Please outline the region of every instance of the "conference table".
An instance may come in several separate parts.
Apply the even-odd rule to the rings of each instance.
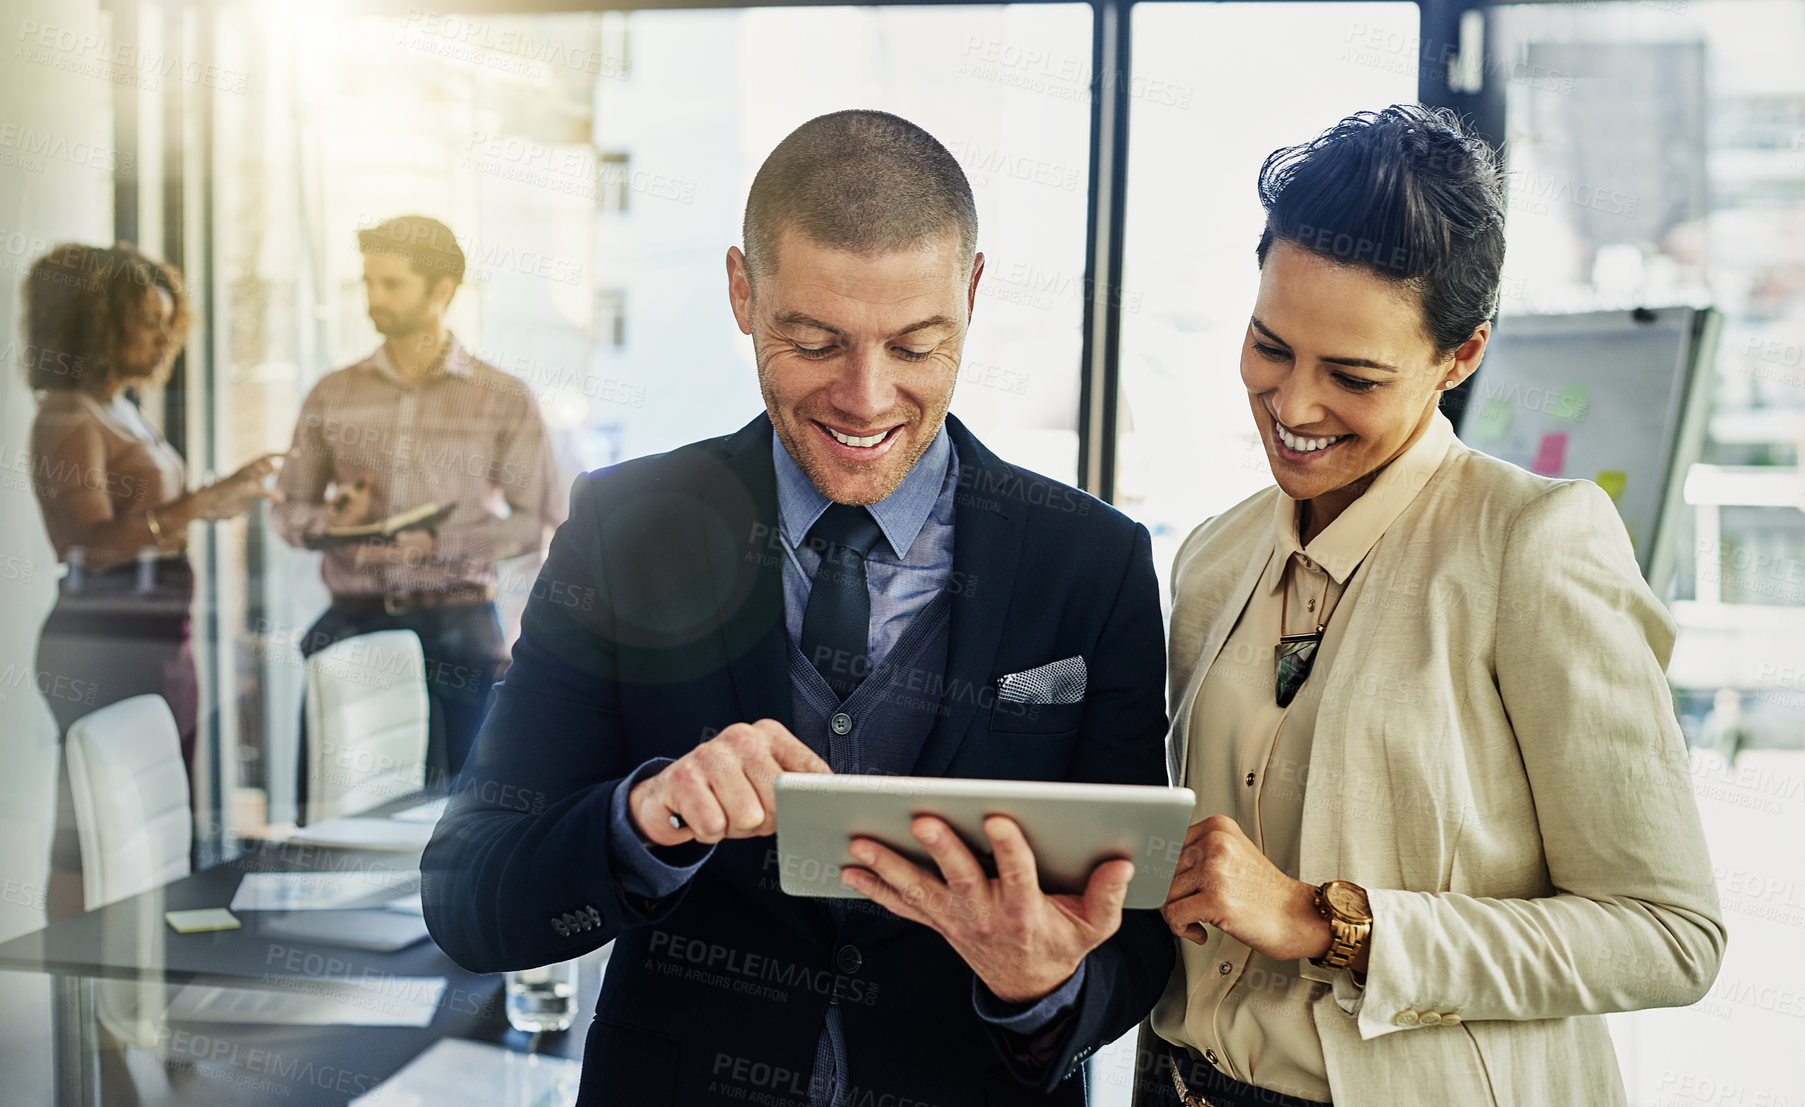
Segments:
[[[228,907],[246,876],[256,873],[418,873],[419,853],[269,841],[254,844],[245,854],[170,883],[0,944],[0,969],[48,973],[52,978],[54,1074],[58,1107],[94,1107],[100,1103],[101,1007],[121,981],[137,983],[138,1010],[151,1012],[152,1050],[170,1076],[172,1102],[203,1106],[269,1102],[302,1107],[345,1104],[376,1087],[441,1038],[490,1042],[512,1050],[580,1059],[606,952],[586,958],[579,979],[577,1015],[569,1031],[533,1035],[512,1029],[505,1018],[502,975],[467,973],[428,939],[388,953],[290,937],[275,925],[287,912],[235,911],[240,929],[179,934],[165,922],[165,911]],[[376,1003],[421,1004],[418,978],[444,978],[426,1026],[304,1025],[159,1017],[163,999],[187,983],[300,994],[354,986]],[[381,817],[432,797],[410,795],[366,813]]]

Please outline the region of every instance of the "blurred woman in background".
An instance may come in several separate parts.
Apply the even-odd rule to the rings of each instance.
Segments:
[[[190,522],[240,516],[257,499],[273,495],[263,485],[281,455],[260,457],[227,478],[192,492],[185,491],[183,460],[138,410],[135,391],[163,383],[187,335],[191,309],[178,271],[124,243],[109,249],[71,243],[58,246],[35,262],[26,280],[27,376],[40,404],[31,433],[32,482],[56,556],[67,567],[58,599],[41,632],[37,660],[40,686],[62,736],[76,719],[101,707],[148,692],[167,700],[180,731],[184,761],[192,775],[197,713],[196,675],[188,639],[194,577],[185,553]],[[49,892],[51,918],[80,912],[80,861],[66,771],[62,770]]]

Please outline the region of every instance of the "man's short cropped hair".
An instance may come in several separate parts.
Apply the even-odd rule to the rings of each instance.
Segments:
[[[415,271],[425,277],[429,290],[440,277],[449,277],[455,286],[461,284],[466,270],[466,258],[451,229],[437,220],[425,216],[407,215],[394,218],[358,232],[360,251],[365,254],[388,253],[403,256]]]
[[[791,132],[766,158],[751,186],[744,217],[743,238],[749,276],[755,280],[775,266],[775,244],[785,228],[799,231],[818,244],[860,254],[878,254],[910,249],[949,232],[956,235],[963,263],[969,268],[976,253],[977,215],[970,183],[955,157],[927,131],[898,116],[876,110],[847,110],[816,117]]]

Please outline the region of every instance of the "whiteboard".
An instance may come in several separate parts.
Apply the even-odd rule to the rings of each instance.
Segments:
[[[1677,307],[1558,315],[1522,315],[1500,319],[1480,368],[1467,383],[1457,428],[1467,445],[1545,476],[1593,480],[1611,496],[1623,520],[1645,579],[1663,596],[1672,573],[1674,531],[1681,515],[1684,476],[1702,444],[1710,371],[1720,316],[1711,309]]]

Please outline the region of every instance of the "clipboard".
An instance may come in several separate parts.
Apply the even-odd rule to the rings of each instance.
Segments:
[[[320,535],[305,537],[304,542],[306,548],[316,550],[374,541],[388,541],[404,530],[433,530],[448,518],[457,505],[453,503],[443,505],[429,503],[404,512],[398,513],[378,522],[350,526],[330,527]]]

